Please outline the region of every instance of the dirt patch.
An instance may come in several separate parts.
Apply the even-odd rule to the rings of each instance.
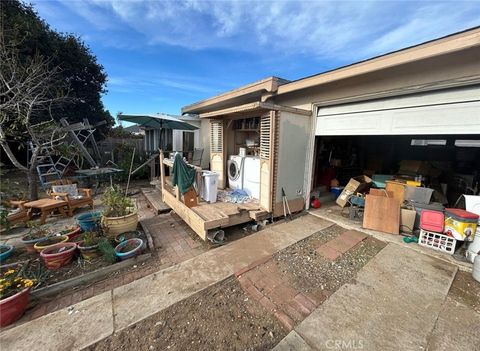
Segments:
[[[92,346],[87,350],[189,350],[267,350],[273,348],[287,333],[273,316],[268,313],[261,305],[246,295],[234,278],[231,277],[169,307],[163,311]]]
[[[453,282],[449,292],[448,296],[456,301],[472,308],[478,313],[480,313],[480,283],[474,280],[470,272],[458,271]]]
[[[305,293],[309,293],[313,292],[319,294],[323,292],[328,295],[332,293],[344,284],[352,280],[360,269],[381,250],[387,245],[384,242],[368,237],[334,261],[327,260],[321,255],[315,251],[318,247],[338,236],[348,230],[337,225],[333,225],[289,247],[274,255],[274,261],[278,268],[294,286],[298,290]]]
[[[36,279],[40,284],[35,288],[41,288],[47,286],[92,272],[104,267],[112,265],[112,263],[108,262],[101,257],[96,258],[89,261],[83,259],[77,251],[71,263],[56,270],[50,270],[45,267],[43,260],[38,253],[29,253],[24,250],[15,250],[9,258],[2,263],[2,265],[7,265],[19,262],[23,266],[27,260],[29,262],[25,272],[28,277]],[[139,231],[138,237],[147,242],[146,234],[142,231]]]

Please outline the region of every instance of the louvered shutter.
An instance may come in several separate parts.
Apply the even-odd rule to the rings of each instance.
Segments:
[[[210,120],[210,166],[211,170],[219,174],[219,188],[225,188],[225,157],[224,153],[225,149],[224,144],[224,124],[223,120]]]

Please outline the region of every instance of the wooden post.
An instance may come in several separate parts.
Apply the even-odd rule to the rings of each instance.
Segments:
[[[165,178],[164,163],[163,165],[164,157],[164,153],[162,149],[159,149],[159,153],[160,163],[159,168],[160,166],[160,179],[162,195],[162,201],[164,201],[164,194]]]

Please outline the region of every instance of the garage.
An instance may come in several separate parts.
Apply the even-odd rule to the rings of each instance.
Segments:
[[[443,210],[450,207],[462,207],[463,195],[478,195],[480,191],[480,86],[476,85],[452,89],[447,89],[372,100],[330,105],[317,105],[312,184],[312,196],[318,198],[325,205],[332,204],[340,192],[344,191],[350,179],[363,175],[372,181],[371,188],[391,190],[390,185],[402,183],[405,187],[415,186],[417,193],[432,189],[421,202],[405,201],[404,194],[400,198],[403,208],[414,207]],[[400,226],[400,233],[411,234],[419,229],[419,217],[409,228]],[[342,210],[344,216],[348,216],[351,210],[346,206]],[[358,220],[363,220],[360,213]]]

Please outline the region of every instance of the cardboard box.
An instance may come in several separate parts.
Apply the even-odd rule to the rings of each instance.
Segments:
[[[400,214],[400,232],[408,234],[413,234],[417,212],[415,210],[405,209],[402,208]]]
[[[370,188],[372,184],[372,179],[365,175],[361,175],[363,176],[358,176],[350,179],[350,180],[338,198],[337,197],[336,203],[343,208],[347,205],[347,201],[350,195],[354,194],[358,192],[364,192]]]

